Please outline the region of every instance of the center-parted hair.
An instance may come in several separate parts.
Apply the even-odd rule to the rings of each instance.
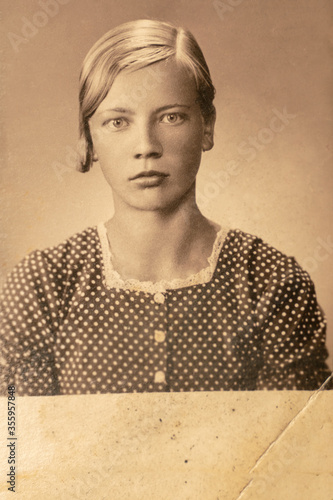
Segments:
[[[189,31],[182,28],[178,28],[169,23],[153,20],[137,20],[120,25],[109,31],[95,43],[88,53],[83,63],[80,76],[80,92],[79,96],[80,108],[80,134],[81,148],[80,169],[83,173],[89,170],[93,161],[93,145],[89,127],[89,120],[108,93],[117,75],[122,71],[135,71],[149,66],[155,63],[174,57],[178,64],[182,64],[194,77],[198,94],[198,101],[200,105],[202,114],[205,120],[215,113],[213,102],[215,91],[207,64],[200,48],[194,37]]]

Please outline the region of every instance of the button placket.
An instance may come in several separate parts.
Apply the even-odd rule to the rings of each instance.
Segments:
[[[158,389],[162,391],[166,384],[167,362],[167,308],[165,302],[166,298],[164,294],[160,292],[156,292],[152,298],[152,310],[153,312],[151,324],[152,332],[153,366],[153,383],[159,385]]]

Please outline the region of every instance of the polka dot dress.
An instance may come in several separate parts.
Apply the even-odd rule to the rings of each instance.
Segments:
[[[30,254],[14,270],[8,279],[3,292],[1,306],[0,377],[2,394],[6,393],[7,384],[15,384],[18,395],[59,395],[145,392],[298,389],[316,390],[330,374],[325,364],[327,353],[325,346],[325,321],[317,303],[313,283],[292,257],[288,258],[256,237],[237,230],[229,231],[220,242],[219,251],[212,263],[210,276],[203,282],[186,282],[181,285],[146,289],[134,284],[128,285],[113,281],[98,230],[94,227],[72,237],[59,246]]]

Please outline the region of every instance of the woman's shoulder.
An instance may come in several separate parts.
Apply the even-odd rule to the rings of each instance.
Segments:
[[[96,260],[99,245],[99,241],[97,227],[89,227],[70,236],[58,244],[41,249],[36,249],[25,256],[14,268],[10,276],[16,275],[20,276],[29,273],[36,277],[41,273],[53,271],[59,274],[68,273],[69,269],[71,271],[83,266],[88,262]]]
[[[295,259],[293,258],[295,257],[287,255],[266,241],[261,237],[236,228],[237,229],[229,229],[224,246],[229,249],[234,253],[238,252],[244,255],[250,256],[254,258],[259,258],[265,257],[269,260],[275,261]]]
[[[55,259],[64,257],[71,258],[83,255],[87,255],[88,252],[94,252],[99,241],[97,229],[96,225],[91,227],[88,227],[81,231],[77,232],[58,243],[54,245],[37,250],[28,255],[27,258],[31,257],[35,254],[39,254],[47,258]]]
[[[59,243],[55,245],[44,248],[40,252],[46,255],[50,254],[60,254],[63,252],[82,253],[80,252],[86,253],[87,249],[93,250],[98,242],[98,237],[97,226],[91,226],[73,234]]]
[[[273,274],[278,276],[279,278],[283,278],[295,276],[296,278],[300,277],[305,280],[310,279],[308,274],[299,264],[294,256],[287,255],[264,240],[259,236],[251,234],[240,229],[231,229],[228,233],[221,251],[226,259],[231,263],[238,263],[238,267],[244,265],[250,273],[260,275],[265,279]]]

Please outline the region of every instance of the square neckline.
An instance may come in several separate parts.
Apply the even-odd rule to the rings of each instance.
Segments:
[[[101,249],[101,255],[103,279],[104,286],[109,289],[113,288],[132,291],[143,292],[154,294],[159,293],[165,293],[169,290],[174,290],[191,287],[204,284],[209,283],[212,279],[216,270],[220,254],[229,233],[231,229],[221,228],[217,232],[211,253],[207,260],[208,265],[203,268],[199,271],[185,278],[177,278],[172,280],[148,281],[142,281],[132,278],[123,279],[120,275],[114,268],[112,262],[112,254],[106,228],[105,223],[101,222],[96,227]]]

